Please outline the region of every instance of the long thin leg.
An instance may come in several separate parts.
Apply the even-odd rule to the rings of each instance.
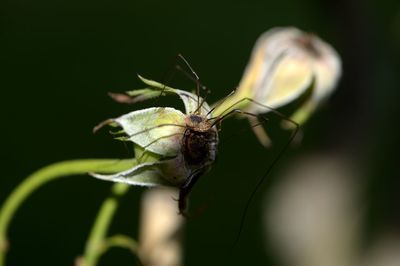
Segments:
[[[210,120],[208,121],[215,119],[211,126],[213,126],[220,122],[221,122],[226,118],[231,115],[235,113],[238,113],[252,117],[258,118],[259,116],[259,115],[244,111],[240,109],[235,109],[231,110],[227,113],[216,118],[207,119]],[[261,116],[260,116],[263,120],[267,121],[268,119],[269,118],[265,118]]]
[[[187,126],[183,125],[168,123],[164,123],[166,124],[160,124],[153,127],[150,127],[140,131],[139,131],[127,136],[130,137],[135,136],[149,131],[154,129],[166,126],[173,126],[185,128]],[[95,126],[93,130],[94,133],[98,131],[101,128],[107,125],[114,123],[114,119],[108,119]]]
[[[249,116],[248,117],[249,121],[253,120],[255,121],[250,122],[250,130],[251,128],[254,132],[255,130],[255,128],[260,128],[260,130],[264,131],[263,127],[262,127],[265,123],[269,121],[270,120],[266,117],[261,116],[249,113],[242,112],[244,113],[241,114]],[[231,140],[233,137],[246,131],[247,130],[249,130],[249,128],[245,127],[246,128],[242,128],[239,132],[239,130],[233,131],[235,132],[231,134],[227,137],[224,137],[224,143]]]
[[[179,135],[183,135],[185,133],[181,132],[183,133],[176,133],[160,137],[154,140],[142,147],[143,149],[143,151],[140,157],[135,159],[140,163],[144,156],[145,156],[145,152],[149,146],[150,147],[153,144],[159,141],[159,140],[175,136]]]
[[[259,117],[249,117],[248,120],[250,124],[252,130],[254,134],[259,141],[264,147],[269,148],[272,146],[272,142],[265,129],[265,128],[257,126],[261,124],[261,123],[258,118]]]
[[[215,118],[215,120],[212,125],[214,125],[219,122],[231,115],[235,113],[240,113],[246,115],[250,117],[257,118],[261,117],[265,121],[269,120],[266,117],[248,112],[243,111],[239,109],[235,109],[231,110],[234,106],[239,104],[244,101],[249,101],[262,107],[267,109],[273,113],[277,115],[283,119],[294,125],[294,129],[289,139],[282,148],[272,162],[264,174],[260,177],[255,186],[246,203],[244,211],[241,220],[238,233],[233,245],[233,247],[238,243],[244,224],[248,209],[252,201],[258,190],[261,186],[267,176],[269,175],[273,168],[278,162],[282,156],[294,139],[297,134],[299,130],[299,124],[292,120],[273,108],[262,104],[250,98],[244,98],[236,102],[226,109],[227,111],[222,113],[219,117]],[[255,126],[259,126],[258,122]]]
[[[201,167],[193,172],[185,181],[181,186],[179,192],[178,206],[179,210],[179,214],[180,214],[186,217],[188,216],[186,211],[187,207],[187,198],[193,187],[200,177],[201,176],[203,175],[205,171],[205,167]]]
[[[215,119],[220,120],[221,120],[230,115],[231,115],[233,110],[237,110],[239,109],[235,109],[231,110],[233,107],[245,101],[249,101],[257,105],[262,107],[278,116],[288,122],[283,126],[287,129],[291,129],[292,128],[296,130],[297,131],[299,127],[299,124],[292,119],[286,116],[272,107],[262,104],[250,98],[243,98],[234,103],[230,106]],[[258,127],[252,127],[253,131],[260,142],[264,147],[270,147],[271,143],[270,138],[269,138],[267,133],[266,133],[265,129]],[[256,114],[252,114],[255,118],[256,117],[258,116]],[[248,119],[250,120],[250,122],[255,119]],[[247,112],[247,114],[251,114],[251,113]],[[290,124],[293,126],[288,126]],[[236,112],[238,111],[233,111]]]
[[[235,90],[231,91],[228,95],[223,98],[218,102],[217,103],[206,115],[206,117],[211,113],[218,107],[224,103],[227,99],[235,93]]]
[[[278,116],[283,119],[294,125],[295,128],[299,128],[299,124],[286,116],[274,108],[263,104],[251,98],[246,97],[239,100],[228,107],[225,111],[221,113],[219,117],[222,117],[226,115],[225,112],[231,112],[231,109],[238,105],[244,101],[249,101],[261,107],[262,107]],[[236,110],[238,109],[233,109]]]
[[[261,186],[265,179],[271,172],[275,165],[276,165],[295,138],[299,130],[299,125],[295,122],[289,119],[286,120],[291,121],[295,126],[295,127],[289,139],[281,149],[268,168],[262,176],[260,177],[255,186],[246,203],[241,219],[237,236],[233,244],[232,248],[238,243],[240,236],[244,226],[246,216],[251,203],[254,197]]]

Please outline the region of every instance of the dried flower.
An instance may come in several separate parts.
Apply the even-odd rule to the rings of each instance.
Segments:
[[[237,90],[230,98],[214,110],[214,115],[228,112],[233,109],[238,108],[254,114],[262,114],[290,103],[309,92],[301,106],[296,109],[291,119],[300,124],[304,123],[319,104],[333,92],[341,75],[341,61],[336,51],[328,44],[313,34],[303,32],[293,27],[286,28],[274,28],[262,34],[257,41],[254,48],[249,62]],[[252,99],[253,101],[245,100]]]

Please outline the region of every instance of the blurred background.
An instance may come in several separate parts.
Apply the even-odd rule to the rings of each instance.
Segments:
[[[400,133],[398,123],[400,91],[397,84],[400,67],[400,3],[394,0],[378,1],[313,0],[251,1],[202,1],[197,3],[186,1],[33,1],[4,1],[0,4],[1,24],[0,39],[1,59],[2,171],[0,182],[0,203],[28,175],[39,168],[57,161],[78,158],[120,158],[132,156],[131,152],[104,132],[93,135],[91,129],[99,122],[151,104],[147,103],[130,106],[115,103],[106,94],[110,91],[119,92],[143,87],[136,74],[160,81],[164,80],[177,53],[183,53],[211,93],[208,102],[215,102],[233,90],[239,82],[255,41],[261,33],[275,26],[295,26],[315,33],[336,48],[343,60],[343,77],[335,94],[304,126],[302,143],[288,150],[261,187],[249,209],[239,243],[233,248],[244,206],[258,178],[265,172],[275,155],[261,146],[251,132],[241,130],[248,127],[246,121],[228,121],[222,126],[221,139],[240,131],[233,139],[221,143],[218,160],[212,171],[203,177],[191,195],[191,209],[202,208],[204,212],[186,222],[184,265],[400,265],[400,261],[392,256],[399,250],[400,233],[398,147]],[[76,257],[82,253],[85,241],[102,200],[108,195],[111,183],[99,181],[87,176],[76,176],[48,184],[32,196],[18,212],[10,229],[11,248],[7,265],[71,265]],[[123,200],[111,228],[111,233],[124,233],[137,237],[140,200],[143,188],[133,188]],[[106,254],[99,265],[134,265],[138,262],[126,251],[116,249]],[[287,141],[287,133],[275,140],[281,144]],[[382,257],[388,260],[385,264],[379,261]]]

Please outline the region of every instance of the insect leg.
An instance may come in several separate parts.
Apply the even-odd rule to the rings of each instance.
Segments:
[[[187,198],[193,187],[200,177],[204,174],[205,170],[205,166],[195,170],[185,181],[181,186],[179,192],[178,206],[179,210],[179,214],[181,214],[186,217],[188,216],[187,211],[186,213],[187,205]]]
[[[162,139],[171,137],[179,135],[183,135],[183,133],[176,133],[172,134],[160,137],[152,141],[146,145],[142,147],[143,149],[143,151],[138,159],[137,157],[136,160],[140,163],[143,158],[144,157],[146,153],[145,152],[147,148],[158,141]]]
[[[299,130],[299,125],[295,122],[292,120],[288,118],[286,118],[287,121],[292,122],[295,126],[295,127],[288,141],[285,143],[262,176],[259,178],[255,186],[246,203],[241,219],[237,236],[234,242],[233,247],[238,243],[240,236],[244,226],[246,216],[250,205],[254,197],[264,181],[266,177],[270,174],[274,167],[276,165],[295,138]],[[281,113],[275,110],[277,114],[281,115]]]
[[[271,112],[278,116],[284,120],[288,121],[289,123],[293,124],[294,128],[299,128],[299,124],[278,111],[274,108],[270,106],[265,105],[251,98],[246,97],[244,98],[243,98],[230,105],[225,111],[220,114],[220,118],[221,116],[225,116],[224,114],[225,112],[229,112],[228,113],[232,111],[231,109],[243,102],[246,101],[248,101],[266,109],[266,110]],[[238,109],[233,109],[236,110]]]

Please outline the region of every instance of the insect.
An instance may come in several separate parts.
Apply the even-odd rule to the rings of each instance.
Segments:
[[[244,101],[249,101],[258,104],[254,99],[244,98],[229,104],[226,109],[217,115],[213,115],[213,111],[229,99],[233,92],[221,100],[211,108],[200,94],[200,88],[205,88],[200,83],[199,78],[186,60],[182,55],[178,55],[191,72],[193,79],[196,83],[196,95],[185,91],[175,89],[154,81],[141,78],[141,80],[150,87],[142,90],[132,91],[125,94],[111,94],[114,100],[124,103],[133,103],[152,98],[158,99],[162,94],[176,94],[183,100],[186,110],[185,114],[172,108],[164,107],[156,107],[135,111],[115,119],[107,120],[96,127],[95,131],[105,125],[110,125],[122,127],[121,133],[125,136],[119,138],[126,141],[131,141],[141,147],[143,153],[135,156],[139,162],[147,152],[158,154],[156,161],[150,162],[145,161],[132,169],[110,176],[94,174],[95,177],[116,182],[121,182],[133,185],[151,186],[156,185],[172,185],[179,188],[178,208],[180,214],[187,215],[187,199],[194,186],[201,176],[209,171],[216,159],[219,141],[218,133],[220,129],[221,122],[234,114],[239,114],[250,117],[259,117],[258,115],[247,112],[235,107],[239,105]],[[253,125],[253,127],[259,126],[267,121],[265,117],[261,122]],[[269,108],[273,112],[282,116],[279,112]],[[265,174],[259,183],[264,179]]]
[[[191,114],[185,118],[186,125],[181,144],[184,161],[189,168],[192,169],[192,173],[179,188],[179,194],[178,205],[180,213],[183,213],[186,208],[186,198],[199,178],[210,169],[216,158],[218,141],[218,133],[214,124],[210,122],[210,120],[205,117],[198,114]]]

